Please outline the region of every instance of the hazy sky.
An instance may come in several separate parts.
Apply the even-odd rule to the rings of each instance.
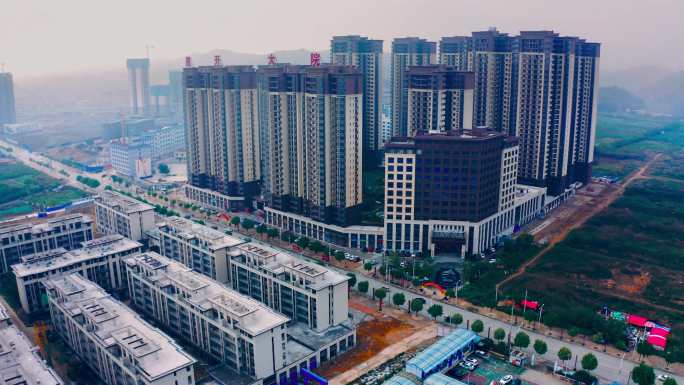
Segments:
[[[604,70],[642,65],[660,65],[675,69],[684,69],[684,0],[423,0],[268,0],[2,0],[0,4],[0,62],[6,62],[6,68],[20,78],[44,74],[92,69],[123,67],[127,56],[145,56],[145,44],[153,44],[152,58],[173,58],[217,48],[253,53],[295,48],[322,49],[328,48],[330,36],[338,34],[360,34],[385,40],[385,51],[389,50],[391,38],[402,36],[419,36],[435,40],[442,36],[467,34],[493,26],[510,33],[526,29],[553,29],[565,35],[576,35],[602,43],[602,60]]]

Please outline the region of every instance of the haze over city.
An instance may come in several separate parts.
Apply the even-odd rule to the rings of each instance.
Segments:
[[[684,2],[669,0],[416,0],[164,1],[4,0],[0,12],[0,385],[684,385]]]
[[[563,2],[543,0],[468,0],[436,1],[386,0],[374,1],[360,0],[340,1],[333,5],[324,1],[210,1],[187,2],[154,0],[150,1],[125,0],[98,2],[83,0],[67,1],[5,0],[0,15],[0,61],[20,79],[55,73],[117,68],[122,66],[122,57],[146,56],[145,45],[154,45],[150,55],[154,59],[178,58],[194,53],[217,49],[227,49],[238,52],[261,54],[279,50],[300,49],[327,49],[329,36],[355,33],[389,41],[396,36],[420,36],[434,41],[443,36],[462,35],[493,26],[510,33],[526,30],[552,29],[565,35],[580,36],[603,43],[602,68],[611,70],[651,65],[674,69],[684,69],[684,36],[681,25],[684,2],[669,0],[637,1],[605,0],[583,0]]]

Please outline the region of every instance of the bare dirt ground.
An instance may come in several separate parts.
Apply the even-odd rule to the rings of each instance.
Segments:
[[[578,228],[594,216],[606,208],[621,196],[629,185],[637,180],[649,178],[648,172],[651,166],[661,158],[663,154],[657,154],[625,179],[621,184],[606,187],[600,194],[596,195],[594,183],[588,185],[584,190],[591,189],[589,199],[584,199],[587,195],[580,192],[576,198],[581,199],[579,205],[575,199],[575,204],[567,205],[556,214],[557,220],[545,227],[534,235],[536,241],[544,240],[547,246],[534,257],[525,263],[515,272],[497,284],[497,289],[506,283],[522,275],[528,267],[532,266],[558,243],[564,240],[571,231]]]
[[[357,344],[355,348],[322,366],[316,372],[326,378],[330,379],[330,384],[345,384],[350,382],[367,372],[381,365],[402,353],[420,348],[434,341],[437,335],[437,324],[428,320],[416,318],[402,310],[386,307],[380,313],[377,303],[353,294],[350,300],[350,307],[365,313],[371,317],[369,320],[362,322],[357,330]]]

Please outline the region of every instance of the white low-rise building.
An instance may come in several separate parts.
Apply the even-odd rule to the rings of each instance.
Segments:
[[[196,271],[220,282],[227,283],[229,278],[228,265],[228,254],[233,247],[245,243],[245,241],[184,218],[176,217],[170,217],[164,222],[159,224],[159,234],[160,254],[177,261]]]
[[[348,283],[349,277],[322,266],[305,261],[291,254],[282,252],[259,243],[250,242],[236,247],[230,258],[230,283],[233,289],[251,297],[286,315],[295,321],[317,331],[323,331],[331,327],[348,323]]]
[[[145,232],[155,228],[155,222],[154,207],[116,192],[110,191],[105,191],[95,198],[96,210],[96,219],[97,229],[100,233],[109,234],[120,234],[132,240],[139,241],[145,239]]]
[[[18,263],[22,258],[30,255],[60,248],[71,249],[79,247],[81,242],[93,239],[94,233],[93,220],[89,215],[81,214],[71,214],[45,219],[39,219],[19,224],[13,223],[5,225],[0,225],[0,273],[7,273],[12,265]]]
[[[47,310],[47,299],[43,282],[54,277],[74,273],[78,273],[101,286],[110,292],[117,292],[127,289],[127,284],[125,276],[126,270],[122,260],[126,257],[142,251],[142,244],[124,237],[118,234],[114,234],[82,243],[82,248],[69,251],[62,248],[32,255],[28,257],[23,257],[21,263],[13,265],[12,270],[15,275],[19,297],[23,309],[27,314]]]
[[[66,383],[51,369],[40,356],[37,349],[19,329],[11,324],[9,317],[3,318],[6,313],[4,308],[0,304],[0,384],[5,385],[61,385]]]
[[[163,326],[168,332],[185,340],[223,363],[225,367],[223,374],[230,376],[230,384],[275,384],[284,385],[292,381],[297,381],[302,369],[312,369],[355,345],[355,329],[339,326],[322,333],[291,323],[290,319],[266,306],[186,267],[180,263],[152,252],[131,256],[127,261],[129,288],[132,304],[144,314]]]
[[[184,194],[188,201],[206,208],[217,210],[236,210],[244,207],[244,197],[240,196],[229,196],[213,190],[198,187],[188,184],[183,186]]]
[[[100,287],[77,274],[72,274],[51,279],[46,282],[51,318],[54,329],[83,362],[97,374],[100,380],[109,385],[194,385],[195,381],[193,368],[196,360],[188,354],[168,336],[139,317],[135,312],[109,295]]]

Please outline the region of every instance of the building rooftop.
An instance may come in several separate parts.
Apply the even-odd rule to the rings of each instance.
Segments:
[[[0,326],[0,385],[53,385],[64,384],[64,382],[40,357],[37,352],[37,347],[33,346],[28,339],[19,329],[14,326],[8,326],[4,327]]]
[[[0,303],[0,324],[1,324],[10,320],[10,318],[9,314],[4,306]]]
[[[31,219],[19,223],[16,221],[12,221],[4,224],[0,224],[0,235],[7,234],[17,231],[24,231],[27,229],[31,229],[33,234],[37,234],[51,230],[56,227],[74,220],[78,220],[84,223],[92,223],[93,219],[89,215],[83,214],[69,214],[45,219],[43,218],[29,218]]]
[[[148,378],[155,379],[192,365],[196,362],[194,358],[185,352],[176,344],[174,340],[142,319],[132,310],[122,303],[111,297],[100,287],[77,274],[72,274],[48,280],[45,284],[51,295],[65,300],[61,304],[71,316],[82,316],[86,319],[86,323],[94,325],[94,329],[92,333],[96,338],[98,344],[106,348],[117,346],[126,351],[133,357],[136,367]]]
[[[112,191],[104,191],[96,198],[96,202],[100,203],[113,209],[127,214],[146,211],[150,210],[154,210],[154,207],[150,205],[116,192]]]
[[[266,245],[252,241],[238,246],[232,253],[233,257],[243,255],[247,257],[246,264],[270,271],[277,275],[284,273],[288,273],[295,276],[304,278],[306,282],[306,287],[316,290],[329,286],[333,286],[349,280],[349,277],[320,265],[306,261],[294,255]]]
[[[257,301],[234,291],[230,288],[200,274],[195,272],[182,264],[153,252],[149,252],[133,256],[126,260],[128,266],[137,266],[146,272],[145,277],[159,287],[173,286],[182,289],[187,295],[184,300],[205,311],[213,309],[224,314],[226,319],[232,319],[238,321],[238,327],[253,335],[257,335],[289,322],[289,318],[276,312]]]
[[[16,277],[24,277],[49,271],[60,269],[89,260],[142,247],[142,244],[124,237],[118,234],[113,234],[81,243],[83,247],[82,248],[70,251],[60,248],[23,257],[21,263],[11,266]]]
[[[471,331],[464,329],[456,329],[451,333],[440,339],[435,343],[416,355],[406,363],[406,368],[408,372],[418,376],[429,372],[440,365],[446,359],[472,342],[478,342],[480,339],[478,335]]]
[[[215,250],[232,247],[245,243],[245,241],[239,238],[225,234],[219,231],[184,218],[178,217],[171,217],[158,225],[160,229],[167,228],[169,232],[187,240],[196,239],[206,242],[210,250]]]

